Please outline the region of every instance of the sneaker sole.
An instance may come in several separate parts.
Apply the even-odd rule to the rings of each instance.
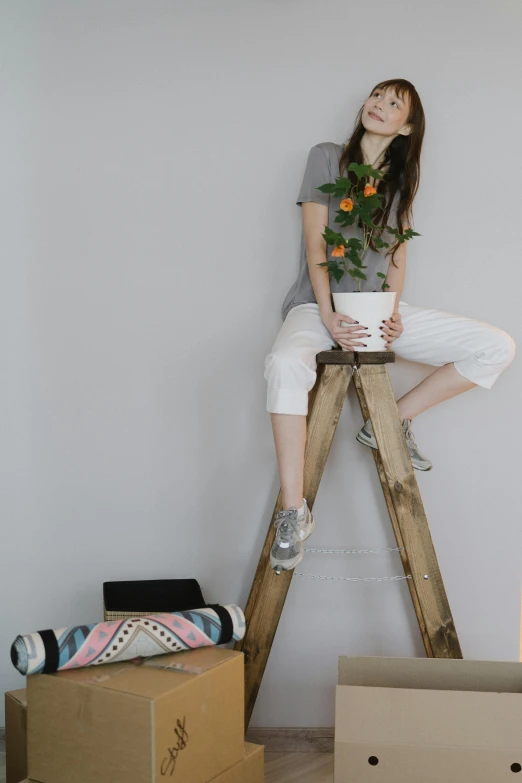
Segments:
[[[376,450],[378,448],[376,442],[375,444],[371,441],[364,438],[364,436],[360,436],[360,434],[356,435],[356,440],[363,445],[367,446]]]
[[[371,442],[365,439],[364,436],[359,437],[357,434],[356,440],[363,445],[367,446],[375,450],[378,450],[378,447]],[[423,467],[412,462],[413,468],[420,471],[427,472],[431,470],[433,466],[432,465],[428,467]]]
[[[284,571],[293,570],[301,561],[303,559],[304,553],[301,551],[298,557],[291,561],[286,561],[282,563],[275,561],[270,556],[270,562],[271,566],[274,570],[278,568]]]

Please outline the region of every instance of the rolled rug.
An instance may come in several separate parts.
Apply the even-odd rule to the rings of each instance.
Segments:
[[[240,607],[233,605],[213,605],[205,608],[171,613],[159,613],[146,616],[52,630],[46,630],[18,636],[11,646],[11,660],[16,669],[23,675],[52,672],[142,657],[147,657],[241,640],[245,633],[245,617]]]

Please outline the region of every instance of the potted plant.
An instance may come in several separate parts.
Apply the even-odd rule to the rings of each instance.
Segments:
[[[318,190],[341,199],[335,222],[344,227],[352,225],[360,220],[363,230],[362,239],[355,237],[348,238],[326,226],[322,235],[328,246],[334,245],[329,260],[318,265],[327,267],[330,274],[338,283],[346,272],[356,281],[358,290],[354,292],[332,294],[336,312],[344,313],[367,327],[372,336],[368,338],[366,347],[360,347],[358,351],[386,351],[385,339],[378,328],[383,321],[390,318],[394,311],[396,292],[387,292],[386,275],[380,272],[376,273],[383,280],[379,291],[361,292],[361,281],[368,280],[363,270],[367,268],[363,263],[371,238],[376,249],[389,248],[391,244],[380,238],[384,229],[400,243],[421,235],[409,228],[402,234],[396,229],[387,225],[383,227],[374,223],[372,216],[375,210],[381,206],[383,196],[368,181],[364,185],[360,181],[371,177],[375,180],[384,178],[385,172],[370,165],[353,162],[348,165],[348,171],[353,171],[358,182],[354,185],[348,177],[337,177],[335,182],[318,186]]]

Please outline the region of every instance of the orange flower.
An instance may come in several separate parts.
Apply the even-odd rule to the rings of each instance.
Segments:
[[[351,211],[353,208],[353,202],[351,198],[344,198],[340,203],[340,208],[344,211]]]
[[[331,257],[344,257],[344,245],[340,245],[335,247],[331,254]]]
[[[377,192],[375,187],[369,184],[368,183],[365,187],[364,192],[364,196],[367,197],[373,195]]]

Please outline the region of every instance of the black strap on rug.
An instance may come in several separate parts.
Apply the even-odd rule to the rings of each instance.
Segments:
[[[214,610],[220,619],[221,625],[221,630],[219,639],[217,645],[225,644],[231,641],[233,637],[233,624],[231,616],[228,610],[224,607],[218,604],[209,604],[208,607]]]
[[[45,662],[43,672],[46,673],[53,673],[58,670],[59,660],[59,653],[58,642],[54,631],[50,630],[44,630],[38,632],[42,640],[45,651]]]

